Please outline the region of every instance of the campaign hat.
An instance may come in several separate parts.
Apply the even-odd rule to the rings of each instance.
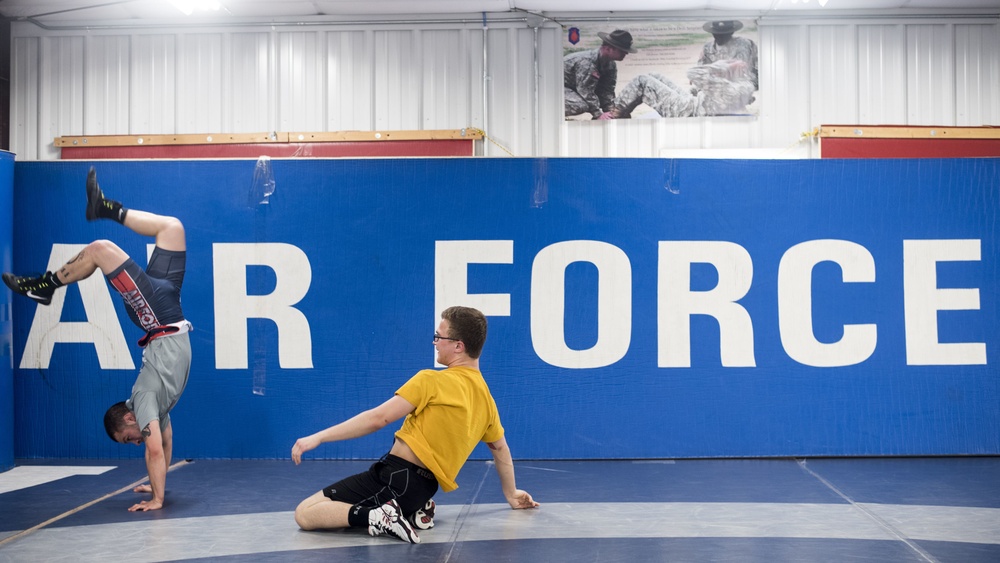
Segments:
[[[628,53],[635,53],[638,51],[632,48],[633,39],[631,35],[628,31],[620,30],[615,30],[609,34],[602,32],[598,32],[598,36],[603,40],[603,42]]]
[[[742,22],[737,20],[725,20],[723,21],[713,21],[705,23],[703,27],[704,30],[714,35],[716,34],[720,35],[731,34],[741,29],[743,26]]]

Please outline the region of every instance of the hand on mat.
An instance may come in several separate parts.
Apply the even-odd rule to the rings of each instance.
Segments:
[[[320,444],[319,439],[314,436],[309,436],[298,439],[291,450],[291,455],[292,459],[296,465],[300,464],[302,454],[315,448]]]
[[[153,493],[151,486],[147,484],[142,485],[136,486],[133,490],[133,492],[138,493]]]
[[[523,490],[517,489],[512,496],[507,498],[508,502],[513,509],[519,509],[536,508],[540,506],[539,502],[534,501],[530,494]]]
[[[162,502],[155,500],[143,501],[132,506],[129,510],[130,512],[141,511],[146,511],[157,510],[162,508]]]

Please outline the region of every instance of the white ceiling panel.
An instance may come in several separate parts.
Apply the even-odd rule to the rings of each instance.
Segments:
[[[1000,9],[1000,0],[824,0],[727,0],[615,0],[611,2],[604,0],[512,0],[511,4],[520,9],[547,12],[568,12],[606,11],[612,6],[615,12],[628,11],[652,11],[713,10],[763,13],[785,10],[813,10],[817,11],[844,10],[866,10],[949,9]]]
[[[286,0],[173,0],[174,3],[187,4],[195,9],[190,16],[186,16],[168,0],[0,0],[0,16],[16,20],[29,20],[40,24],[79,21],[99,21],[148,20],[174,20],[188,18],[192,21],[223,22],[229,20],[307,18],[369,15],[378,16],[489,13],[493,14],[515,11],[554,13],[608,12],[611,7],[619,18],[625,12],[684,12],[725,11],[771,15],[789,11],[828,12],[885,10],[935,10],[952,11],[975,10],[1000,10],[1000,0],[612,0],[464,0],[324,0],[310,1]],[[205,9],[213,4],[219,4],[219,10]]]
[[[361,0],[321,0],[313,3],[321,13],[329,15],[344,14],[421,14],[444,13],[490,12],[508,12],[515,3],[511,0]],[[238,2],[247,0],[232,0]]]

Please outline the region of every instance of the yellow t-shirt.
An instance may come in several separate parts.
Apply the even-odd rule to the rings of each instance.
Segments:
[[[395,392],[414,405],[414,411],[407,415],[401,428],[395,435],[409,446],[414,453],[435,476],[443,490],[448,492],[458,488],[455,478],[479,441],[493,442],[503,437],[504,432],[494,400],[480,371],[467,367],[455,367],[442,370],[421,370]]]

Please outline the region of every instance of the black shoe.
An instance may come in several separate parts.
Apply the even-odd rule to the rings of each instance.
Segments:
[[[372,509],[369,514],[369,524],[368,531],[371,536],[389,535],[409,543],[420,543],[420,539],[416,532],[408,521],[402,514],[398,504],[395,500],[391,500],[377,508]]]
[[[90,222],[99,218],[98,214],[99,210],[103,203],[104,199],[103,194],[98,184],[95,170],[92,166],[88,173],[86,186],[87,192],[87,198],[86,219]]]
[[[47,280],[47,274],[39,277],[18,277],[11,273],[4,273],[2,276],[4,283],[14,292],[25,296],[43,305],[50,305],[54,292],[57,287],[52,282]]]
[[[417,510],[414,514],[410,515],[409,520],[414,528],[420,530],[426,530],[434,527],[434,519],[436,505],[433,499],[429,499],[423,508]]]

